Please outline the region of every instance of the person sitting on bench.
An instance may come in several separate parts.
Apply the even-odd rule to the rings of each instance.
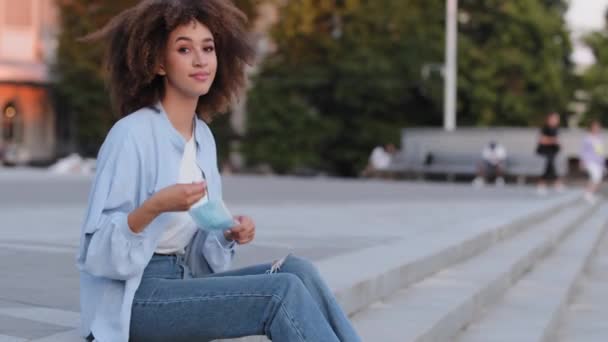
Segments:
[[[487,179],[495,178],[495,184],[502,187],[505,183],[504,176],[504,171],[507,154],[506,149],[500,144],[495,141],[491,141],[482,149],[482,158],[478,165],[478,174],[473,183],[474,186],[479,187],[484,186]]]

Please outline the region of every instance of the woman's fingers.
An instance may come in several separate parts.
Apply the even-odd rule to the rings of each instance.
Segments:
[[[255,235],[255,230],[253,226],[249,226],[239,225],[231,229],[233,240],[237,241],[240,244],[248,243],[248,242],[252,241]]]
[[[192,185],[194,189],[194,193],[193,194],[201,197],[205,195],[206,193],[207,187],[205,182],[201,182],[199,183],[193,183]]]
[[[248,233],[250,234],[245,235],[242,239],[243,242],[241,243],[247,243],[253,240],[255,235],[255,233],[253,232]]]
[[[238,223],[235,227],[231,228],[233,240],[237,241],[239,244],[243,244],[251,242],[255,236],[255,226],[253,222],[249,217],[245,216],[235,216],[235,218]]]
[[[184,184],[185,192],[186,196],[202,196],[206,191],[206,183],[204,182],[197,182],[199,183]]]
[[[245,240],[245,243],[248,242],[252,241],[254,238],[255,234],[253,233],[252,233],[248,235],[247,236],[244,240]]]
[[[232,236],[237,240],[241,239],[245,234],[246,230],[246,227],[245,227],[241,225],[231,228]]]
[[[186,198],[186,202],[187,210],[193,204],[197,202],[206,195],[206,182],[197,182],[199,183],[184,184],[185,188]]]

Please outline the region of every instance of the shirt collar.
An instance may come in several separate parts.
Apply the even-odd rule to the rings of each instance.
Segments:
[[[178,132],[170,121],[166,112],[160,101],[158,101],[155,107],[160,113],[164,121],[165,121],[165,125],[169,134],[169,137],[173,145],[181,151],[183,152],[186,142],[185,138]],[[202,146],[203,136],[203,128],[201,123],[196,114],[193,116],[194,124],[194,132],[193,132],[195,140],[198,146]]]

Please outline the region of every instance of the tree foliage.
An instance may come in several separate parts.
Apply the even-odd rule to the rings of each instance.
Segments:
[[[548,1],[526,0],[508,1],[492,0],[480,1],[470,0],[461,2],[463,12],[468,17],[460,24],[460,36],[459,115],[462,124],[473,125],[503,125],[520,126],[537,124],[547,112],[555,110],[565,113],[572,96],[572,65],[569,58],[571,51],[569,36],[563,17],[565,8],[562,1]]]
[[[301,0],[284,2],[280,9],[280,21],[273,30],[272,37],[277,47],[276,53],[267,58],[255,80],[249,97],[248,120],[249,139],[245,151],[250,163],[268,162],[276,170],[286,172],[301,167],[312,167],[343,175],[355,175],[363,166],[372,147],[387,142],[398,142],[401,128],[413,126],[440,126],[442,122],[443,86],[441,67],[444,58],[445,0]],[[548,0],[461,0],[459,17],[459,35],[458,120],[460,125],[533,125],[549,110],[565,110],[571,95],[570,43],[563,17],[566,1]]]
[[[584,38],[587,45],[591,50],[597,62],[587,69],[583,76],[583,84],[588,96],[587,120],[591,118],[597,118],[601,120],[604,125],[608,125],[608,11],[607,14],[607,20],[604,29],[591,33]]]
[[[61,29],[58,41],[57,61],[53,68],[55,76],[55,87],[64,111],[65,116],[74,121],[75,131],[75,139],[80,152],[86,155],[95,155],[108,130],[116,119],[112,112],[108,94],[104,84],[104,71],[102,65],[104,47],[99,44],[82,43],[79,39],[101,27],[114,15],[137,2],[137,0],[111,1],[95,0],[62,0],[56,2],[59,8]]]

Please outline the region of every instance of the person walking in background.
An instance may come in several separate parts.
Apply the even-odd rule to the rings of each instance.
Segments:
[[[504,177],[504,172],[507,155],[506,149],[500,144],[494,141],[490,141],[482,150],[482,158],[478,166],[478,174],[473,182],[473,186],[478,187],[482,187],[488,178],[495,178],[495,182],[496,186],[504,186],[505,182]]]
[[[582,166],[587,172],[589,176],[589,181],[584,196],[585,200],[593,204],[597,201],[596,193],[603,179],[605,167],[605,152],[604,143],[601,134],[601,123],[597,120],[593,120],[590,125],[588,134],[584,138],[582,144],[580,157]]]
[[[561,192],[564,188],[563,184],[559,178],[555,165],[555,160],[560,150],[560,145],[558,135],[558,131],[560,123],[560,117],[558,113],[552,112],[546,116],[545,122],[541,130],[536,152],[545,158],[545,168],[543,173],[540,178],[537,189],[539,195],[547,195],[547,184],[551,183],[554,187],[556,191]]]

